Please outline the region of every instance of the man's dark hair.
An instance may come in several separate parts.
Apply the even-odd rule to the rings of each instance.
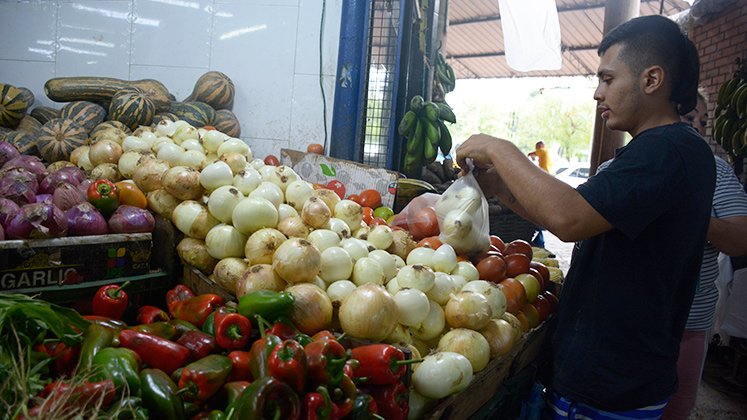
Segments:
[[[699,77],[699,59],[695,45],[681,31],[678,25],[668,18],[657,15],[651,15],[632,19],[616,27],[603,38],[598,49],[598,54],[601,55],[614,44],[621,44],[620,58],[629,65],[634,74],[638,74],[648,67],[655,65],[661,66],[670,81],[669,86],[671,90],[670,100],[678,105],[678,113],[683,116],[695,108],[697,101],[697,92]]]

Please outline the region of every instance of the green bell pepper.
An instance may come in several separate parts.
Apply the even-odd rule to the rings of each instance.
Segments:
[[[206,333],[214,337],[215,335],[215,322],[214,322],[216,311],[214,311],[207,317],[204,323],[201,328],[202,332]]]
[[[253,378],[256,380],[269,376],[269,358],[272,351],[276,346],[282,343],[282,340],[278,337],[274,335],[266,335],[253,343],[249,353],[249,368]]]
[[[114,340],[115,332],[113,329],[97,324],[93,323],[86,328],[85,337],[81,345],[80,357],[77,372],[84,372],[89,371],[93,364],[94,358],[98,352],[107,347],[111,346]]]
[[[137,331],[153,335],[170,340],[173,340],[177,334],[177,327],[169,322],[160,321],[148,324],[140,324],[131,328]]]
[[[301,418],[300,399],[290,386],[275,378],[268,377],[257,380],[244,390],[236,401],[227,407],[225,411],[227,420],[240,419],[282,419],[297,420]]]
[[[140,396],[141,382],[138,373],[140,369],[141,361],[139,356],[132,350],[125,348],[103,348],[95,355],[92,365],[97,372],[92,379],[98,381],[111,378],[120,393],[126,385],[129,389],[129,395],[134,396]]]
[[[211,354],[184,367],[178,385],[180,389],[186,389],[183,395],[187,401],[193,401],[204,402],[217,393],[221,388],[230,374],[231,370],[231,362],[229,358],[221,355]]]
[[[112,215],[119,205],[119,192],[116,186],[111,181],[104,179],[95,180],[88,188],[87,193],[87,200],[102,213],[107,218]]]
[[[271,323],[281,317],[289,315],[295,300],[292,294],[287,292],[278,292],[270,290],[259,290],[244,295],[239,299],[238,312],[253,321],[256,315]]]
[[[178,390],[176,385],[166,373],[158,369],[143,369],[140,373],[141,389],[144,406],[149,410],[150,417],[155,419],[174,420],[184,419],[185,416],[182,398],[177,393]]]
[[[176,327],[176,335],[173,339],[178,339],[181,335],[188,331],[199,331],[200,329],[190,322],[178,319],[173,319],[168,322]]]

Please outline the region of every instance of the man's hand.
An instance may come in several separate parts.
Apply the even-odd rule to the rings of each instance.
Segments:
[[[456,151],[457,163],[461,169],[461,174],[464,175],[469,172],[469,167],[467,164],[467,159],[471,159],[473,164],[476,168],[488,169],[492,168],[493,164],[490,157],[492,151],[499,146],[499,142],[504,142],[506,141],[484,134],[477,134],[472,136],[459,146]]]

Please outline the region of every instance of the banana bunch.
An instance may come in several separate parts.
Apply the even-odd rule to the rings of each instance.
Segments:
[[[437,54],[437,64],[435,70],[435,74],[442,87],[443,87],[444,93],[448,93],[454,90],[455,86],[455,74],[452,67],[446,62],[444,57],[439,51]]]
[[[444,122],[456,123],[456,118],[451,108],[445,103],[426,102],[421,96],[417,95],[410,100],[410,108],[403,117],[398,127],[399,134],[407,139],[402,171],[411,176],[419,176],[424,165],[435,161],[439,147],[443,155],[449,154],[452,147],[452,137]]]
[[[713,135],[714,140],[718,144],[732,156],[735,157],[740,155],[747,150],[747,80],[740,76],[740,72],[736,72],[734,77],[726,82],[720,87],[717,98],[717,106],[715,112]]]

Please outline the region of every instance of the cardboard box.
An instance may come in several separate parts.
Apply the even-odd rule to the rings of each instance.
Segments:
[[[327,156],[286,149],[281,149],[281,163],[292,168],[302,179],[312,183],[325,185],[333,180],[338,180],[345,185],[346,195],[357,194],[366,189],[375,189],[381,194],[383,206],[393,208],[397,187],[397,180],[400,175],[396,172],[380,168],[376,168],[355,162],[333,158]]]
[[[153,243],[151,233],[139,233],[135,234],[120,234],[42,239],[16,240],[0,241],[0,291],[30,292],[43,287],[69,285],[145,274],[150,271],[151,248]]]

